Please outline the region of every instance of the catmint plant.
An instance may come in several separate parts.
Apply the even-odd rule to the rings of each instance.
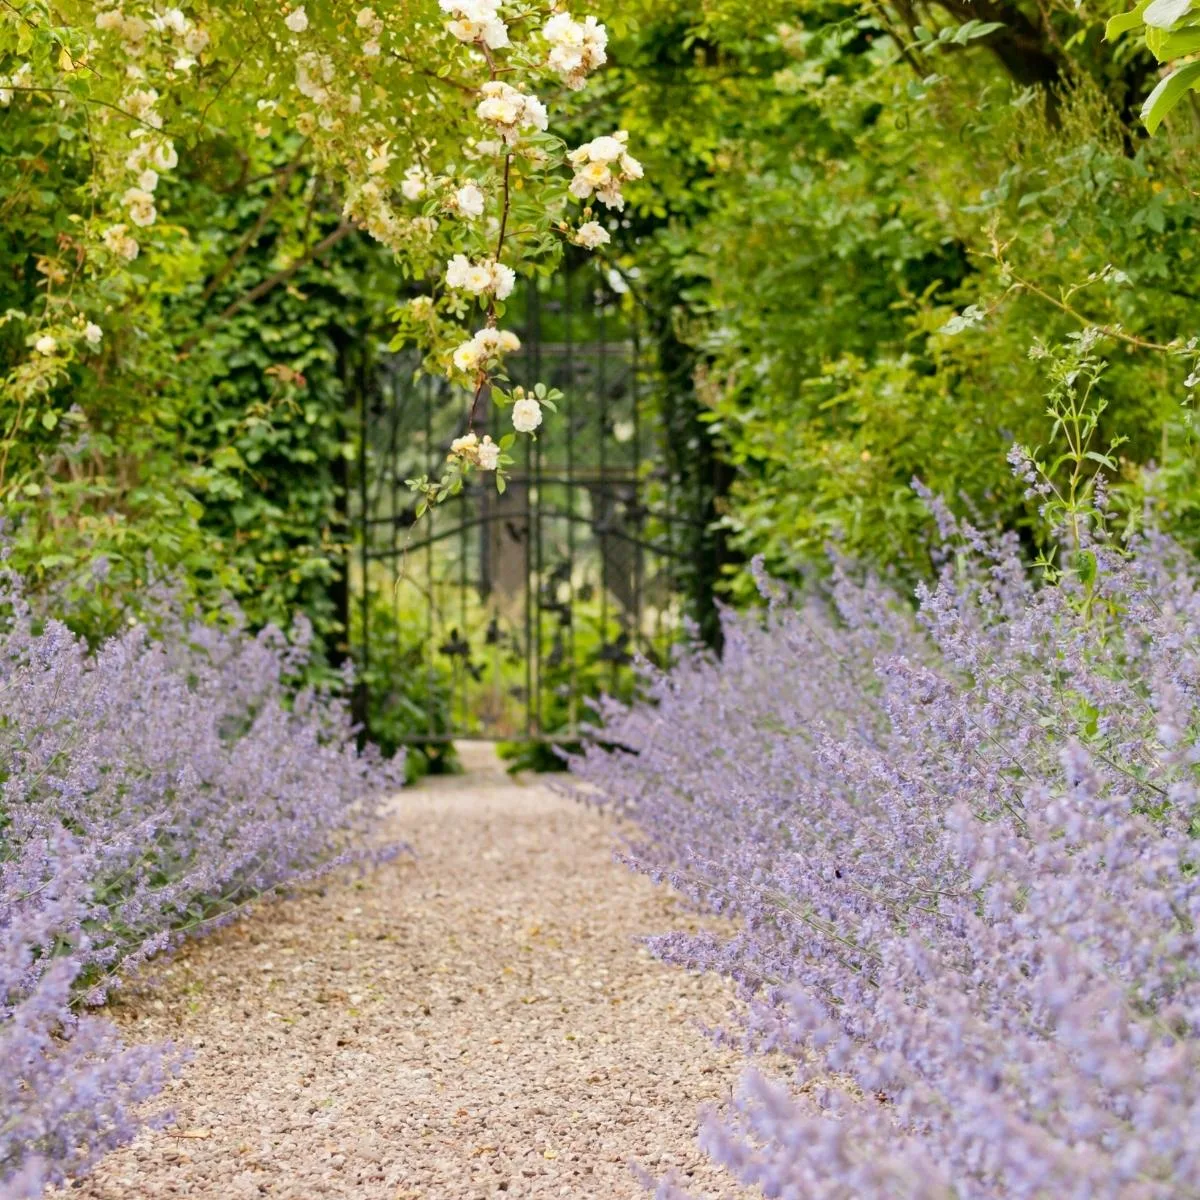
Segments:
[[[87,1012],[117,985],[184,937],[214,930],[254,901],[343,866],[375,863],[395,853],[379,836],[381,805],[403,782],[403,757],[385,763],[371,748],[360,753],[346,703],[328,689],[293,687],[308,658],[310,630],[300,621],[289,638],[273,627],[251,634],[233,611],[220,626],[189,619],[166,593],[149,599],[156,631],[137,623],[92,651],[61,622],[34,614],[14,573],[0,573],[0,1195],[37,1196],[44,1184],[78,1176],[104,1151],[129,1139],[140,1103],[155,1093],[179,1056],[168,1047],[126,1048],[110,1027]]]
[[[918,610],[878,582],[838,567],[823,594],[799,604],[770,586],[767,611],[726,616],[723,660],[692,650],[667,674],[647,670],[645,703],[605,705],[603,739],[573,762],[578,777],[634,824],[627,855],[638,868],[675,886],[701,908],[733,918],[728,934],[672,932],[651,943],[665,960],[733,978],[747,1001],[744,1034],[749,1067],[731,1105],[704,1118],[702,1144],[740,1179],[778,1198],[1099,1198],[1151,1200],[1200,1196],[1200,769],[1200,570],[1166,538],[1151,533],[1119,552],[1082,521],[1079,547],[1094,558],[1095,573],[1066,572],[1054,586],[1038,586],[1013,535],[988,536],[934,504],[946,543],[937,583],[920,589]],[[668,1179],[659,1196],[686,1194]]]

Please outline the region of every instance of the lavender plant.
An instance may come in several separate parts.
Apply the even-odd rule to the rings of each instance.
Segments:
[[[138,1106],[156,1094],[179,1059],[170,1046],[125,1048],[110,1024],[72,1010],[72,992],[88,937],[84,930],[98,915],[89,897],[88,878],[96,860],[66,833],[30,842],[0,865],[0,1193],[14,1200],[39,1197],[47,1185],[84,1174],[102,1153],[129,1140],[138,1125]]]
[[[92,652],[61,623],[34,616],[17,578],[9,571],[0,578],[0,1190],[21,1197],[86,1169],[98,1154],[130,1137],[136,1106],[157,1090],[176,1056],[168,1048],[126,1049],[110,1027],[81,1011],[104,1000],[110,988],[185,936],[210,930],[254,900],[342,865],[376,861],[393,853],[376,836],[380,804],[403,781],[403,763],[358,750],[346,704],[327,690],[290,686],[308,657],[308,626],[299,623],[290,640],[272,627],[252,636],[233,613],[222,627],[192,621],[168,602],[160,606],[156,636],[137,624]]]
[[[613,807],[637,823],[628,854],[638,868],[672,883],[701,907],[737,918],[730,936],[671,934],[653,942],[665,960],[732,976],[749,996],[746,1053],[788,1056],[790,1077],[753,1062],[728,1113],[708,1115],[701,1135],[709,1152],[770,1197],[1105,1197],[1135,1200],[1200,1196],[1200,806],[1197,799],[1200,663],[1200,571],[1165,538],[1148,534],[1128,554],[1094,538],[1081,548],[1091,566],[1036,588],[1012,536],[988,537],[937,509],[948,549],[936,586],[921,590],[919,612],[876,582],[837,571],[828,592],[801,605],[775,594],[766,612],[726,616],[724,661],[693,651],[671,673],[647,676],[648,703],[606,707],[604,739],[622,750],[588,749],[573,767]],[[684,1195],[666,1180],[659,1195]]]

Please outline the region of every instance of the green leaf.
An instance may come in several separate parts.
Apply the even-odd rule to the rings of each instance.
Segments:
[[[1187,92],[1200,86],[1200,63],[1194,61],[1173,72],[1159,83],[1146,99],[1141,112],[1141,117],[1150,133],[1154,133],[1168,114],[1177,106]]]
[[[1133,10],[1111,17],[1105,25],[1105,40],[1112,40],[1126,32],[1143,24],[1143,15],[1152,0],[1142,0]]]
[[[1159,62],[1168,62],[1196,52],[1200,49],[1200,27],[1191,26],[1174,32],[1167,32],[1157,29],[1147,28],[1145,38],[1146,44]]]

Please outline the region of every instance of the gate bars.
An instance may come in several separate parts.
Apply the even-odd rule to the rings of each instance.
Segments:
[[[689,545],[679,526],[698,522],[679,507],[655,411],[645,400],[647,375],[640,353],[636,312],[591,265],[566,270],[552,280],[526,282],[510,304],[506,325],[518,327],[523,347],[507,361],[513,384],[543,382],[565,394],[557,414],[548,413],[536,440],[519,436],[506,492],[499,495],[492,475],[475,474],[462,490],[417,521],[406,478],[440,473],[452,440],[466,430],[470,398],[438,377],[413,378],[419,360],[412,354],[387,355],[358,386],[360,432],[354,519],[357,560],[350,579],[356,608],[351,637],[363,685],[374,693],[360,702],[375,735],[395,743],[438,743],[459,738],[575,742],[589,717],[589,700],[601,692],[628,696],[633,688],[633,655],[664,661],[682,618],[676,566]],[[508,428],[508,414],[487,406],[479,429],[498,439]]]

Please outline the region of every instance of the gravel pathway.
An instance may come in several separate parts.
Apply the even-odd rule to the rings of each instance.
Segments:
[[[109,1157],[74,1195],[99,1200],[170,1197],[408,1200],[510,1197],[646,1197],[627,1165],[635,1159],[659,1175],[672,1166],[700,1192],[736,1195],[695,1148],[697,1107],[727,1095],[738,1070],[733,1057],[711,1045],[698,1026],[722,1020],[730,997],[721,982],[662,967],[635,942],[636,934],[693,923],[672,897],[612,862],[612,826],[535,782],[515,784],[487,766],[466,776],[432,781],[398,799],[394,827],[419,853],[365,879],[274,905],[179,955],[154,993],[131,998],[115,1014],[132,1038],[175,1038],[196,1052],[171,1096],[177,1123]]]

